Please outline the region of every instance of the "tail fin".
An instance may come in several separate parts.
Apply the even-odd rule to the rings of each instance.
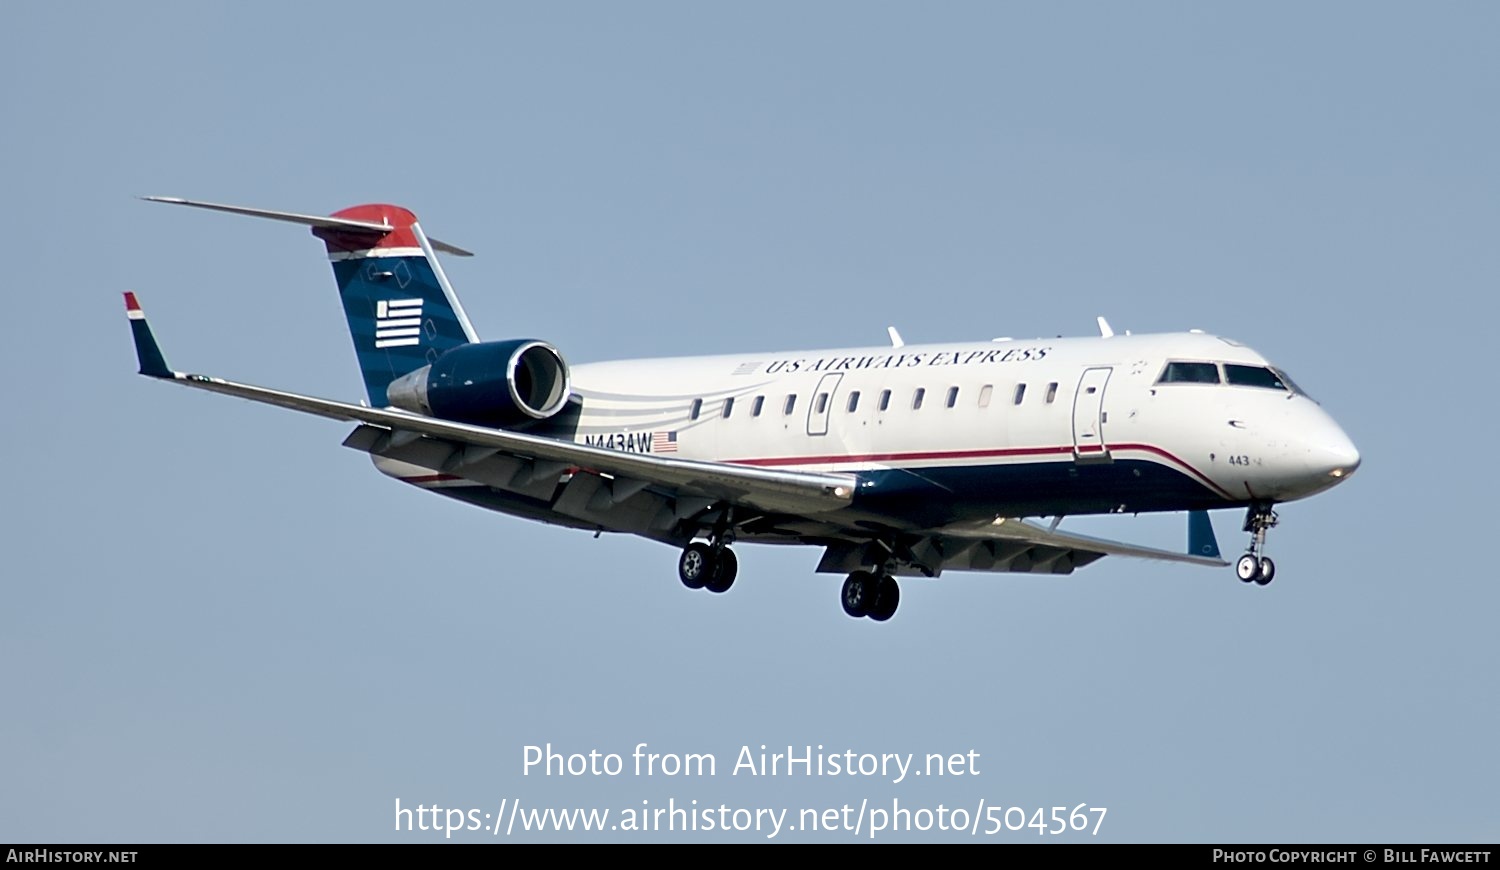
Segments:
[[[479,340],[437,259],[436,250],[467,257],[468,251],[426,237],[412,212],[399,206],[380,204],[353,206],[327,217],[161,197],[143,197],[148,200],[273,219],[310,226],[313,234],[324,241],[329,255],[370,404],[374,407],[387,406],[386,387],[394,380],[435,360],[444,351]]]
[[[355,350],[371,405],[378,408],[387,405],[386,388],[393,380],[430,363],[447,350],[477,341],[477,336],[443,272],[432,247],[410,210],[390,205],[361,205],[334,213],[335,218],[386,225],[392,229],[377,236],[369,231],[315,226],[312,233],[325,241],[336,279]]]

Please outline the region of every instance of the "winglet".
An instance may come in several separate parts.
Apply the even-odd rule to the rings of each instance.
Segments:
[[[147,321],[135,294],[127,291],[124,295],[127,314],[131,324],[134,342],[140,367],[140,374],[157,378],[172,378],[173,374],[167,364]]]
[[[1222,558],[1208,511],[1189,511],[1188,528],[1188,550],[1190,555],[1214,558]]]

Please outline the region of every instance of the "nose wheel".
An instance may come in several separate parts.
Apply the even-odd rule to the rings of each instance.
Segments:
[[[1253,582],[1259,585],[1268,585],[1274,578],[1276,569],[1274,561],[1264,556],[1258,558],[1252,554],[1247,553],[1236,562],[1236,573],[1240,580],[1247,583]]]
[[[1270,558],[1262,555],[1268,530],[1276,526],[1279,518],[1269,505],[1254,505],[1248,510],[1243,530],[1252,534],[1252,540],[1247,552],[1236,563],[1236,574],[1242,582],[1265,586],[1271,583],[1276,573],[1275,563]]]

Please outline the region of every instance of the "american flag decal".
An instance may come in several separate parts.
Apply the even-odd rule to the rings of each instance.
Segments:
[[[752,374],[757,371],[761,364],[760,361],[741,363],[733,372],[733,375],[747,375]]]
[[[676,431],[670,431],[666,432],[653,432],[652,439],[652,453],[676,453],[678,448]]]
[[[375,348],[414,346],[420,343],[422,309],[423,299],[381,300],[377,302]]]

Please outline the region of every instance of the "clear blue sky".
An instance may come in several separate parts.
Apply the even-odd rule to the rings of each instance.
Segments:
[[[1485,3],[1153,4],[363,4],[12,4],[0,68],[7,323],[0,618],[0,841],[430,841],[442,835],[394,832],[394,801],[445,807],[707,805],[754,807],[1077,805],[1107,806],[1101,840],[1496,840],[1499,725],[1490,386],[1500,270],[1500,12]],[[814,550],[742,547],[740,582],[722,598],[683,590],[668,547],[529,524],[400,487],[340,445],[346,426],[139,379],[118,293],[138,290],[175,367],[351,400],[361,388],[327,264],[317,242],[295,227],[140,203],[136,194],[176,195],[319,213],[374,200],[411,206],[431,233],[479,253],[448,268],[482,336],[547,338],[573,360],[882,342],[891,323],[910,341],[1091,333],[1096,314],[1137,332],[1201,328],[1254,345],[1315,394],[1361,447],[1365,467],[1338,490],[1284,508],[1270,545],[1281,570],[1269,589],[1243,587],[1230,572],[1107,559],[1063,580],[962,573],[905,585],[900,615],[885,626],[845,618]],[[883,753],[978,752],[979,776],[906,781],[727,776],[741,744]],[[523,777],[522,746],[625,753],[642,740],[658,751],[715,753],[720,775],[700,779]],[[1162,546],[1182,546],[1180,516],[1070,521],[1069,528]],[[1226,551],[1243,546],[1237,511],[1214,517]],[[757,839],[700,832],[663,839]]]

